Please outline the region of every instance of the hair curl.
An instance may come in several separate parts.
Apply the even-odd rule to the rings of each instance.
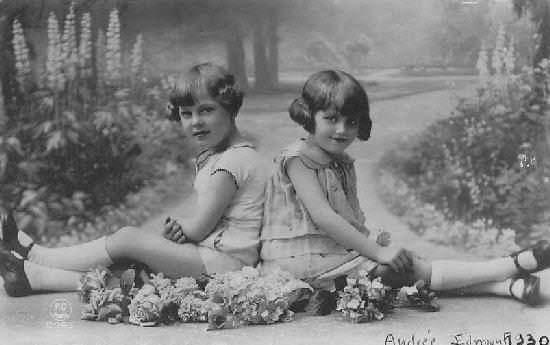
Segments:
[[[289,108],[289,114],[292,120],[301,125],[304,129],[310,133],[314,133],[315,129],[315,121],[314,117],[318,111],[335,111],[346,117],[352,117],[357,119],[359,124],[358,139],[363,140],[369,140],[372,128],[372,123],[368,98],[366,91],[355,78],[346,72],[334,70],[327,70],[318,72],[309,77],[303,87],[301,96],[293,101]]]
[[[182,106],[192,106],[198,103],[198,98],[205,95],[211,98],[219,104],[233,116],[236,116],[242,105],[244,94],[240,89],[235,80],[234,76],[221,66],[208,62],[193,66],[181,79],[176,82],[169,97],[170,104],[169,107],[172,110]],[[179,121],[179,116],[176,111],[170,111],[169,119]]]

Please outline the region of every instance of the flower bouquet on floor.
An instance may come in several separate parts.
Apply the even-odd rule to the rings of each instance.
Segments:
[[[396,296],[394,303],[395,307],[419,309],[419,310],[432,312],[439,311],[440,307],[437,301],[436,293],[430,290],[429,290],[423,280],[419,280],[413,285],[409,287],[404,287],[399,290]]]
[[[294,314],[289,308],[299,294],[295,292],[304,289],[312,291],[311,287],[306,283],[295,278],[290,274],[280,270],[269,273],[263,273],[254,268],[245,267],[241,270],[214,276],[212,280],[205,286],[205,291],[217,305],[211,312],[209,318],[209,330],[238,327],[242,325],[257,324],[269,324],[281,321],[289,321],[293,319]]]
[[[344,319],[354,323],[361,323],[384,319],[385,314],[392,310],[394,298],[390,287],[386,286],[381,283],[381,278],[371,279],[366,271],[361,271],[355,276],[351,276],[346,279],[347,284],[339,294],[336,310],[341,312]]]
[[[110,271],[105,268],[97,268],[83,275],[80,281],[80,294],[81,300],[84,304],[81,317],[82,319],[89,320],[106,321],[113,324],[123,322],[124,318],[128,318],[129,314],[128,306],[130,305],[132,297],[137,293],[137,289],[134,288],[135,270],[131,269],[124,271],[118,282],[118,286],[111,286],[114,280]]]
[[[142,326],[154,326],[161,323],[184,322],[209,322],[208,329],[236,328],[242,325],[255,324],[268,324],[292,319],[294,313],[288,308],[300,294],[295,291],[306,290],[311,291],[311,287],[304,282],[296,279],[288,273],[280,271],[265,274],[251,267],[246,267],[239,271],[215,275],[208,280],[203,289],[195,279],[186,277],[175,280],[167,278],[161,273],[152,275],[139,290],[134,285],[135,272],[131,270],[125,271],[122,275],[119,286],[109,287],[110,272],[106,269],[96,269],[85,274],[81,281],[81,294],[84,305],[82,318],[88,320],[107,321],[111,323],[126,322]]]
[[[355,276],[351,276],[346,279],[347,284],[339,294],[336,310],[341,312],[345,320],[355,323],[369,322],[383,319],[387,313],[391,312],[395,308],[412,308],[427,311],[438,311],[439,307],[435,293],[429,290],[423,281],[416,282],[413,286],[396,289],[383,285],[380,277],[371,279],[366,271],[361,271]]]

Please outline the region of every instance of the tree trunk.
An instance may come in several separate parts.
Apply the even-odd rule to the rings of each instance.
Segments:
[[[256,20],[254,27],[254,39],[253,43],[254,47],[254,57],[255,79],[255,88],[259,90],[267,90],[271,89],[270,76],[267,54],[266,43],[265,26],[265,22],[261,20]]]
[[[228,34],[226,38],[227,68],[230,72],[235,75],[236,81],[240,86],[242,90],[246,90],[248,87],[248,81],[246,73],[245,58],[245,53],[243,40],[243,36],[241,31],[238,27],[234,27]]]
[[[540,40],[538,43],[538,47],[535,53],[534,62],[535,67],[542,59],[546,58],[550,58],[550,8],[549,4],[545,1],[542,5],[542,12],[541,17],[537,31],[540,36]]]
[[[0,65],[0,135],[4,132],[7,121],[7,117],[4,99],[4,90],[3,85],[5,78],[6,73],[5,69],[7,68],[5,61],[8,59],[5,59],[6,49],[5,44],[6,16],[1,14],[0,19],[0,54],[5,56],[1,56],[1,60],[5,62]]]
[[[267,32],[268,38],[268,54],[269,72],[270,84],[272,88],[277,88],[278,84],[279,62],[279,53],[278,49],[279,39],[277,32],[278,26],[278,16],[276,12],[273,15],[269,17]]]

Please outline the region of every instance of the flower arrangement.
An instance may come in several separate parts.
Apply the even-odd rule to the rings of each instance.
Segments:
[[[126,322],[141,326],[154,326],[161,323],[182,322],[209,322],[208,329],[233,328],[249,324],[269,324],[292,319],[293,313],[289,310],[295,291],[301,289],[312,290],[309,285],[282,271],[265,274],[251,267],[246,267],[241,270],[217,275],[210,277],[203,290],[194,278],[185,277],[175,280],[165,278],[163,274],[152,274],[150,279],[138,290],[135,286],[134,281],[135,273],[127,273],[133,270],[126,271],[122,274],[119,287],[111,287],[113,279],[112,274],[106,269],[95,269],[83,275],[80,290],[84,306],[81,319],[89,320],[106,321],[110,323]]]
[[[205,287],[206,293],[211,297],[212,301],[219,303],[221,308],[214,310],[215,318],[210,320],[210,329],[231,328],[244,324],[270,324],[275,322],[292,320],[294,314],[289,308],[292,302],[293,292],[302,289],[312,290],[310,286],[304,282],[296,279],[289,273],[282,271],[278,271],[267,274],[263,274],[256,269],[246,266],[242,270],[214,276]]]
[[[343,291],[339,293],[336,310],[341,312],[344,319],[354,323],[360,323],[383,319],[386,312],[390,310],[392,305],[391,288],[384,286],[381,282],[381,278],[371,279],[366,271],[360,271],[356,277],[348,277],[346,281],[347,285],[344,287]]]
[[[346,281],[347,284],[339,294],[336,310],[339,311],[344,319],[353,323],[360,323],[383,320],[386,314],[398,307],[403,308],[414,308],[427,311],[439,311],[439,306],[437,303],[435,293],[429,290],[426,286],[423,281],[419,281],[410,287],[404,287],[400,289],[393,289],[383,284],[380,277],[372,279],[366,271],[359,271],[356,276],[349,276]]]

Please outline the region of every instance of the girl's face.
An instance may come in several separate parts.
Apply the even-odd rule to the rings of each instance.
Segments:
[[[357,137],[359,128],[357,119],[342,116],[339,112],[333,111],[326,111],[320,110],[314,115],[315,125],[315,129],[312,137],[315,143],[321,148],[327,152],[333,154],[340,154],[344,152],[355,139]]]
[[[201,96],[193,106],[182,106],[179,114],[182,126],[186,135],[196,141],[202,148],[216,148],[223,142],[229,139],[234,129],[234,118],[229,112],[218,103],[210,97],[206,96]]]

